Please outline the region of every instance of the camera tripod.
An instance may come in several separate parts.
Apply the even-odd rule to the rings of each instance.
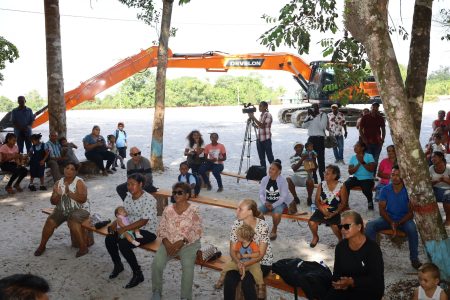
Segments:
[[[241,172],[244,158],[244,154],[246,153],[247,170],[249,169],[250,165],[251,146],[252,140],[252,132],[251,128],[253,127],[255,133],[255,137],[257,137],[257,133],[256,129],[257,127],[253,120],[249,117],[246,122],[246,127],[244,137],[242,150],[240,160],[239,169],[238,173],[240,176]],[[237,182],[239,182],[239,178],[237,178]]]

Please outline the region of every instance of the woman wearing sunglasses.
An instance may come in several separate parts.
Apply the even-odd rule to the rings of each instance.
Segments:
[[[119,249],[133,272],[133,277],[124,288],[132,288],[144,281],[143,274],[132,249],[136,247],[126,239],[118,238],[125,232],[139,229],[143,238],[136,238],[136,241],[143,245],[152,242],[156,239],[155,233],[157,225],[157,207],[155,198],[143,190],[143,186],[145,182],[145,177],[137,173],[129,176],[127,182],[127,187],[129,192],[124,200],[123,206],[128,213],[129,225],[117,229],[115,221],[108,229],[110,233],[105,239],[105,244],[108,251],[114,264],[114,268],[112,272],[109,276],[110,279],[116,278],[124,269],[119,253]]]
[[[332,287],[325,299],[330,300],[357,300],[361,299],[370,300],[378,300],[382,299],[384,292],[384,266],[381,249],[376,242],[371,240],[364,235],[364,226],[362,218],[357,212],[350,210],[341,213],[341,222],[338,226],[344,238],[335,248],[335,257],[334,270],[332,282]]]
[[[179,256],[181,260],[182,271],[181,282],[181,299],[192,299],[192,289],[194,274],[194,269],[197,252],[200,248],[200,239],[203,233],[202,224],[202,220],[197,206],[192,205],[188,201],[191,196],[191,188],[188,183],[178,182],[172,186],[172,193],[175,203],[165,208],[161,218],[157,232],[158,236],[162,241],[162,243],[155,255],[152,265],[152,300],[157,300],[161,299],[163,283],[163,272],[168,261],[174,257]]]
[[[322,181],[317,188],[316,197],[315,201],[317,208],[309,220],[308,224],[313,236],[310,246],[312,249],[316,246],[319,240],[318,229],[319,224],[325,224],[331,226],[333,232],[337,237],[339,241],[342,239],[341,231],[337,228],[340,223],[340,213],[347,207],[348,199],[348,194],[346,188],[340,180],[340,170],[338,166],[334,165],[327,165],[324,175],[325,181]]]

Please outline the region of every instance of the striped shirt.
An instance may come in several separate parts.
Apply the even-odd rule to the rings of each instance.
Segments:
[[[272,115],[268,112],[263,112],[260,117],[261,126],[259,126],[258,131],[258,136],[260,142],[265,141],[271,139],[271,133]]]
[[[308,177],[308,173],[305,170],[303,164],[296,170],[298,171],[294,171],[295,174],[302,177]],[[290,157],[290,162],[291,168],[297,164],[301,159],[301,156],[296,154]]]
[[[49,140],[49,141],[45,143],[45,149],[48,150],[49,150],[49,157],[52,158],[57,158],[61,157],[61,146],[59,143],[59,142],[54,143]]]

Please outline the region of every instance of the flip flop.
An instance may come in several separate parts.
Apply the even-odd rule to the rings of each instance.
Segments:
[[[316,247],[317,243],[318,245],[319,239],[318,237],[317,240],[315,243],[312,242],[308,245],[312,248]]]
[[[43,249],[38,248],[34,253],[34,256],[40,256],[44,253],[46,249],[45,248]]]
[[[272,240],[272,241],[277,239],[277,234],[272,232],[271,232],[269,236],[269,239]]]

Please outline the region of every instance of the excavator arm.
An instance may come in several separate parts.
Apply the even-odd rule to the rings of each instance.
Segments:
[[[196,53],[176,54],[169,50],[167,68],[187,68],[204,69],[209,72],[226,72],[230,70],[278,70],[290,72],[301,87],[308,95],[309,101],[332,104],[327,95],[323,96],[322,89],[330,74],[320,71],[320,62],[313,62],[309,64],[304,61],[299,56],[287,53],[264,53],[230,54],[217,51],[211,51],[203,53]],[[157,66],[157,53],[158,47],[153,46],[121,61],[112,67],[81,83],[77,88],[65,93],[66,111],[88,100],[93,100],[96,95],[139,72]],[[36,127],[48,121],[49,117],[47,106],[37,112],[33,127]],[[379,95],[375,82],[362,82],[359,88],[369,92],[369,96]],[[315,89],[317,96],[310,96]]]

